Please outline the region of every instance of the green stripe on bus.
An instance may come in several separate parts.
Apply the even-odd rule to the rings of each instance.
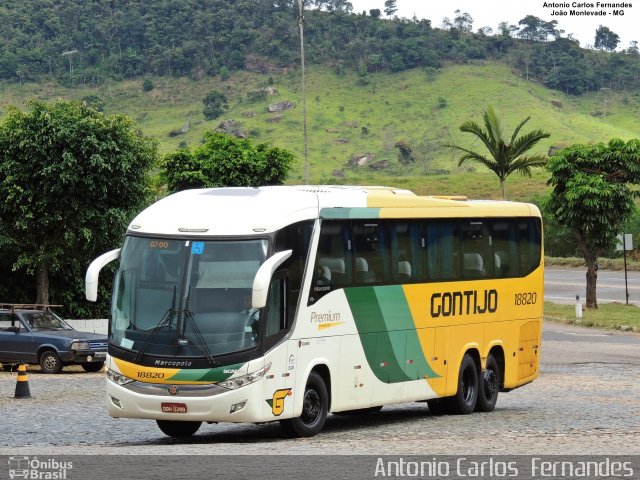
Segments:
[[[404,354],[403,354],[405,338],[404,332],[388,332],[387,327],[374,290],[372,287],[345,289],[345,293],[351,309],[360,337],[367,361],[371,369],[380,381],[388,383],[395,383],[409,380],[404,371]]]
[[[236,364],[223,367],[208,369],[183,369],[176,373],[171,379],[175,381],[205,381],[214,383],[226,380],[232,376],[232,373],[224,373],[240,369],[245,364]]]
[[[417,377],[412,379],[424,378],[425,375],[429,378],[435,378],[440,376],[430,367],[423,351],[413,317],[403,289],[399,284],[394,286],[374,287],[378,304],[382,313],[388,331],[402,331],[406,335],[403,337],[404,343],[402,352],[403,356],[398,355],[402,360],[402,365],[409,365],[407,362],[411,361],[411,367],[405,366],[405,375],[409,369]]]
[[[390,383],[426,378],[436,378],[440,376],[431,368],[425,356],[402,286],[385,286],[383,287],[366,287],[345,289],[345,293],[354,317],[369,366],[379,380]]]
[[[380,218],[380,208],[353,207],[355,208],[322,208],[320,211],[320,218],[325,219],[376,219]]]

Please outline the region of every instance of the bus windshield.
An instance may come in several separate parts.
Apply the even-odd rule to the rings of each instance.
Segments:
[[[258,269],[265,260],[269,243],[267,239],[195,241],[128,236],[123,244],[119,269],[115,278],[111,318],[110,343],[136,353],[138,359],[145,355],[191,357],[213,357],[249,349],[257,345],[259,320],[257,311],[250,309],[253,280]]]

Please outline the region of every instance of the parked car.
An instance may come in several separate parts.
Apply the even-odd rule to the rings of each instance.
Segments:
[[[5,369],[9,369],[17,363],[39,364],[44,373],[59,373],[65,365],[81,365],[86,372],[98,372],[104,367],[107,351],[107,339],[105,335],[75,330],[47,307],[35,305],[12,305],[0,304],[0,361]]]

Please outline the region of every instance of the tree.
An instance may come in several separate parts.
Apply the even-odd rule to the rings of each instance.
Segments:
[[[517,35],[521,38],[528,40],[546,42],[549,36],[557,38],[564,32],[557,29],[557,21],[555,20],[547,22],[533,15],[528,15],[517,23],[522,26]]]
[[[384,6],[385,4],[384,12],[386,16],[390,17],[396,13],[398,9],[396,0],[385,0]]]
[[[283,184],[290,170],[294,159],[293,153],[277,147],[273,147],[266,143],[255,144],[248,139],[243,139],[220,133],[207,133],[203,145],[195,149],[193,153],[186,149],[165,156],[161,169],[161,176],[171,192],[192,188],[235,186],[254,186]]]
[[[577,144],[564,149],[550,159],[547,168],[552,175],[548,182],[553,188],[544,208],[560,223],[571,228],[587,265],[586,280],[586,304],[588,308],[597,308],[596,284],[597,280],[597,261],[602,252],[611,246],[617,234],[622,233],[622,227],[631,217],[635,208],[633,198],[639,196],[638,191],[631,191],[630,184],[640,184],[640,140],[634,139],[625,142],[619,139],[612,139],[607,144],[585,145]]]
[[[473,121],[467,121],[459,127],[461,132],[474,134],[484,144],[489,153],[489,157],[482,154],[457,145],[450,145],[450,147],[464,152],[458,163],[459,166],[469,160],[482,164],[495,173],[499,177],[502,196],[506,199],[504,182],[511,173],[517,172],[523,175],[530,176],[532,167],[543,167],[546,163],[547,157],[543,155],[524,156],[524,154],[532,148],[541,140],[551,135],[538,129],[517,137],[521,129],[529,120],[530,116],[520,122],[509,139],[506,138],[500,120],[490,105],[487,110],[483,113],[484,129],[477,123]]]
[[[638,57],[640,54],[640,50],[638,47],[638,42],[636,41],[630,41],[629,46],[624,53],[626,53],[626,54],[634,57]]]
[[[398,162],[404,165],[408,165],[415,162],[415,159],[413,151],[411,147],[407,142],[403,141],[399,141],[394,144],[394,146],[398,151]]]
[[[203,114],[207,120],[212,120],[218,117],[224,113],[224,111],[228,109],[227,99],[225,95],[217,91],[210,91],[203,99],[204,108],[203,109]]]
[[[596,29],[595,40],[594,46],[598,49],[603,49],[609,51],[614,51],[617,47],[620,40],[619,36],[608,28],[608,27],[600,25],[598,29]]]
[[[81,281],[86,262],[119,242],[131,214],[144,204],[148,191],[146,174],[156,158],[156,142],[142,136],[131,119],[117,115],[105,115],[90,107],[78,103],[60,102],[50,104],[31,102],[31,112],[26,113],[11,107],[0,127],[0,251],[12,258],[12,271],[21,270],[36,278],[36,303],[49,304],[50,275],[67,275],[66,285],[57,285],[58,302],[62,296],[69,302],[78,301],[81,288],[71,295],[67,292],[77,286],[68,282]]]
[[[522,26],[517,35],[521,38],[533,41],[537,40],[541,40],[540,35],[540,30],[544,22],[544,21],[537,17],[532,15],[527,15],[517,23]]]
[[[470,14],[466,12],[462,12],[458,9],[454,11],[455,15],[453,20],[453,24],[455,28],[459,35],[461,35],[464,33],[469,33],[472,31],[473,21],[474,21]]]

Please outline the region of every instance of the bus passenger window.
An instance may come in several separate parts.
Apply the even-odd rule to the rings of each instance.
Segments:
[[[354,222],[353,227],[353,236],[355,247],[355,282],[359,284],[382,283],[388,278],[387,269],[389,250],[386,238],[384,224],[369,222]]]
[[[517,273],[517,263],[515,260],[517,253],[517,233],[514,227],[513,221],[507,220],[496,219],[492,221],[491,230],[491,242],[493,247],[494,257],[494,274],[496,278],[504,278],[515,277]]]
[[[463,250],[464,251],[463,258],[464,278],[469,279],[477,279],[484,278],[492,273],[489,268],[493,266],[488,262],[489,256],[487,253],[489,245],[488,235],[485,231],[485,221],[473,220],[471,221],[463,221],[461,226]]]
[[[390,251],[392,272],[392,278],[394,283],[408,283],[418,281],[424,279],[421,273],[424,270],[421,268],[425,243],[421,230],[421,224],[414,221],[392,221],[390,224],[390,242],[391,246]]]
[[[520,274],[523,276],[527,275],[537,268],[540,262],[541,252],[541,229],[539,221],[532,219],[527,219],[518,221],[519,254],[520,262]]]
[[[349,223],[342,221],[326,221],[322,223],[312,283],[309,299],[309,303],[313,303],[329,292],[346,285],[350,282],[350,272],[347,267],[350,254],[348,250],[349,238]]]
[[[460,242],[459,225],[457,221],[451,220],[444,221],[434,221],[427,224],[427,237],[428,260],[427,264],[429,280],[455,280],[460,278]]]

